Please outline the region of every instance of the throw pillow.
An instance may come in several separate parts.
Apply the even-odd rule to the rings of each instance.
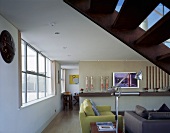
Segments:
[[[151,120],[155,120],[166,119],[170,119],[170,112],[149,112],[148,119]]]
[[[148,118],[148,111],[143,107],[139,105],[136,105],[135,111],[136,113],[137,114],[142,117],[146,119]]]
[[[93,107],[94,106],[96,109],[96,103],[95,105],[94,100],[93,102],[91,98],[90,101]]]
[[[165,103],[159,108],[160,109],[156,112],[170,112],[170,110]]]
[[[96,107],[94,106],[92,106],[92,108],[96,116],[100,116],[100,114]]]

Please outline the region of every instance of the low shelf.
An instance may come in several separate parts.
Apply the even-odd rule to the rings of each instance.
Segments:
[[[86,92],[84,93],[79,93],[79,96],[82,97],[107,97],[112,96],[110,92]],[[137,92],[140,94],[138,96],[170,96],[170,92],[168,91],[164,92]],[[137,95],[133,95],[134,92],[131,93],[133,94],[129,94],[129,92],[127,92],[127,95],[122,95],[125,96],[135,96]]]

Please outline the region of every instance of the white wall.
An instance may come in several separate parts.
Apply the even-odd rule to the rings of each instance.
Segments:
[[[0,133],[40,133],[44,128],[58,113],[61,109],[61,99],[60,86],[61,85],[57,84],[57,95],[52,97],[48,99],[32,105],[21,109],[19,109],[19,84],[18,57],[18,30],[1,16],[0,17],[0,33],[4,30],[8,30],[11,34],[13,38],[15,43],[16,51],[14,59],[10,64],[5,63],[0,54],[0,124]],[[58,66],[57,65],[59,71],[60,69],[58,64]]]
[[[119,111],[128,111],[135,110],[135,106],[138,105],[140,105],[144,107],[149,110],[157,109],[158,110],[162,105],[162,104],[166,103],[166,104],[170,109],[170,100],[169,96],[121,96],[119,99]],[[97,105],[106,105],[111,106],[111,110],[114,111],[115,111],[115,98],[114,96],[111,96],[107,97],[80,97],[80,102],[81,104],[84,100],[85,99],[92,99],[96,104]]]
[[[77,75],[81,76],[79,74],[79,70],[77,69],[66,69],[66,91],[68,91],[72,93],[73,96],[74,94],[75,93],[79,93],[79,84],[69,84],[69,75]]]

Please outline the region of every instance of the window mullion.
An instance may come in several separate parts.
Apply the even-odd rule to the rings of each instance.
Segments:
[[[46,79],[47,81],[47,77],[46,64],[46,57],[45,60],[45,65],[44,63],[45,67],[45,98],[46,96],[47,90],[47,86],[46,81],[47,83]]]
[[[27,103],[27,72],[25,74],[26,87],[25,85],[25,103]],[[27,45],[24,41],[25,47],[25,54],[26,58],[25,56],[26,60],[25,58],[25,65],[26,63],[25,68],[26,71],[27,71]]]
[[[37,99],[39,99],[39,74],[38,76],[39,72],[39,65],[38,61],[39,63],[38,53],[37,51],[37,57],[36,55],[37,60],[36,64],[37,62]]]

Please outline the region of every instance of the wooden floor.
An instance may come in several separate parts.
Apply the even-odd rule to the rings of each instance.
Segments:
[[[73,106],[73,110],[66,109],[65,111],[61,111],[53,120],[44,130],[42,133],[81,133],[81,131],[79,119],[79,106],[77,105],[75,106]]]
[[[77,105],[73,107],[73,110],[70,110],[68,109],[64,111],[61,111],[54,119],[46,128],[42,133],[81,133],[81,131],[79,119],[79,106]]]

